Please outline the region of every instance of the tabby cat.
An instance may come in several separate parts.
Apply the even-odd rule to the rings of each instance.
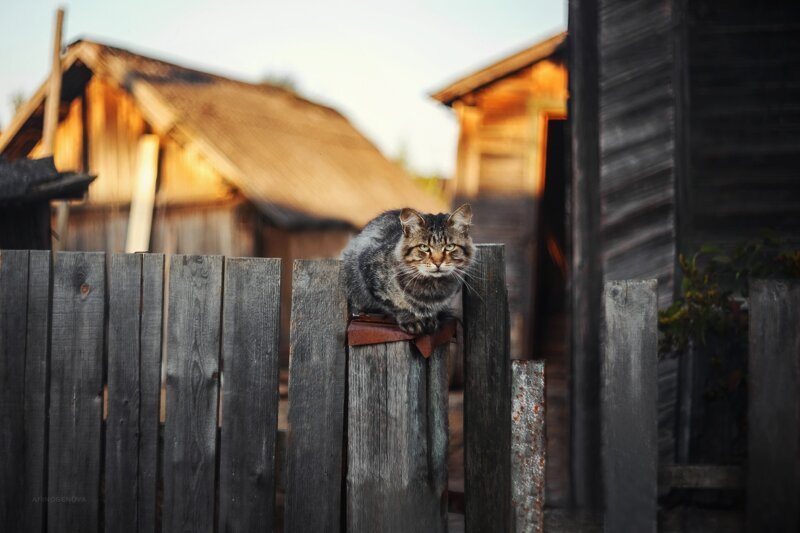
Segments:
[[[436,330],[441,319],[450,313],[449,302],[458,290],[474,255],[474,248],[470,233],[472,214],[470,205],[464,204],[451,214],[424,214],[408,208],[383,213],[368,223],[360,234],[353,238],[343,252],[346,290],[353,311],[391,315],[404,331],[416,335]]]

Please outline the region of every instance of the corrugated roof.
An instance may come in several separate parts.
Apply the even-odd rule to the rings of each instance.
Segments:
[[[65,70],[78,61],[95,73],[108,77],[132,95],[144,117],[159,134],[171,135],[184,145],[194,145],[221,174],[281,226],[297,226],[337,221],[360,227],[381,211],[408,205],[427,212],[446,211],[445,203],[423,191],[396,165],[388,160],[337,111],[310,101],[280,87],[242,82],[173,64],[95,42],[83,40],[70,46],[64,60]],[[0,140],[0,152],[7,145],[13,133],[4,132]],[[20,129],[24,121],[15,119],[12,125]]]
[[[496,81],[511,75],[544,59],[550,58],[563,49],[567,36],[567,32],[561,32],[531,46],[480,69],[451,83],[445,87],[431,94],[431,97],[448,106],[460,98],[472,92],[480,89]]]

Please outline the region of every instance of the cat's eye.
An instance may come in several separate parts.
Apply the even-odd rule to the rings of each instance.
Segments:
[[[428,245],[422,244],[420,245],[419,246],[419,250],[424,253],[427,253],[430,249]]]
[[[447,244],[444,249],[446,250],[444,251],[450,252],[454,250],[455,250],[456,246],[453,244]]]

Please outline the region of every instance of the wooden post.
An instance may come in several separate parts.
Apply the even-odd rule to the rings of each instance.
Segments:
[[[464,407],[465,497],[466,532],[505,532],[511,530],[511,468],[510,463],[511,441],[511,366],[509,350],[509,315],[505,275],[504,246],[496,245],[478,245],[468,287],[463,288],[465,372]]]
[[[753,280],[750,285],[748,388],[748,419],[747,531],[800,531],[800,421],[800,281]]]
[[[569,47],[569,106],[571,149],[571,208],[569,230],[571,237],[570,301],[571,327],[571,417],[570,440],[572,498],[574,506],[591,511],[599,510],[601,492],[599,390],[599,323],[603,278],[600,251],[599,102],[598,31],[598,8],[596,0],[569,0]]]
[[[105,485],[105,524],[115,524],[116,531],[151,532],[156,531],[157,458],[160,396],[164,255],[159,254],[113,254],[109,271],[108,336],[108,413],[106,430]]]
[[[163,473],[164,479],[163,530],[170,532],[183,531],[210,532],[214,530],[215,491],[221,312],[221,297],[223,260],[221,256],[176,256],[171,259],[170,272],[167,349],[167,405],[164,435]]]
[[[512,361],[512,426],[511,463],[512,505],[514,513],[514,532],[519,533],[542,533],[544,525],[546,440],[545,435],[545,384],[544,361]]]
[[[604,477],[605,513],[605,531],[640,533],[656,531],[658,466],[657,403],[657,282],[653,280],[640,281],[612,281],[605,284],[604,298],[605,328],[601,374],[602,378],[601,400],[603,473]]]
[[[342,283],[341,262],[336,260],[310,261],[303,260],[294,262],[293,272],[289,389],[289,428],[287,438],[287,452],[285,529],[288,533],[321,531],[335,533],[340,530],[346,366],[345,339],[347,319],[347,304]]]
[[[151,134],[142,136],[138,141],[136,182],[130,208],[125,248],[125,252],[145,252],[149,250],[158,171],[159,147],[160,140],[158,135]]]
[[[63,25],[65,12],[63,8],[57,8],[51,62],[51,68],[47,98],[46,97],[42,138],[43,156],[55,155],[55,143],[59,120],[60,102],[62,79],[61,56]],[[63,250],[66,237],[69,205],[67,201],[59,201],[57,205],[56,230],[58,237],[53,243],[53,250]]]
[[[90,533],[98,530],[100,517],[101,438],[103,392],[103,365],[105,310],[105,253],[61,252],[56,255],[53,273],[49,439],[47,522],[50,533],[79,531]]]
[[[278,416],[280,288],[281,259],[249,258],[226,258],[224,284],[222,358],[224,371],[220,447],[219,516],[218,531],[228,532],[265,531],[273,528],[275,485],[275,458]]]
[[[390,343],[350,347],[348,362],[348,418],[347,531],[365,533],[376,531],[393,532],[417,531],[434,532],[447,532],[447,374],[446,345],[438,347],[427,361],[407,342]]]

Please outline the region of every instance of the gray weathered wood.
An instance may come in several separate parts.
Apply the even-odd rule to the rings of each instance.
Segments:
[[[604,291],[605,326],[601,375],[602,456],[603,460],[605,515],[604,522],[606,531],[623,532],[656,532],[658,447],[657,408],[657,282],[653,280],[607,282]]]
[[[222,424],[220,442],[219,532],[272,531],[273,525],[275,482],[275,459],[278,409],[280,298],[280,259],[227,258],[225,264],[222,358],[223,371]]]
[[[115,254],[110,257],[108,288],[108,404],[106,430],[105,485],[104,516],[106,522],[121,532],[137,532],[138,452],[138,429],[140,399],[139,378],[141,283],[142,268],[141,257],[134,254]]]
[[[466,532],[510,531],[511,527],[511,488],[510,469],[511,421],[511,364],[509,354],[509,332],[507,294],[505,282],[504,249],[503,245],[478,245],[468,288],[463,289],[465,370],[464,409],[465,498]]]
[[[104,320],[105,306],[105,255],[101,253],[63,252],[56,254],[53,275],[51,357],[47,524],[49,532],[97,531],[99,527],[99,506],[101,467],[101,426],[102,420]]]
[[[286,532],[337,532],[340,528],[340,515],[346,364],[345,343],[347,308],[341,277],[341,262],[334,260],[318,261],[295,261],[293,271],[288,421],[285,526]]]
[[[49,358],[51,282],[52,261],[50,251],[30,251],[29,260],[27,322],[27,335],[25,368],[25,531],[40,533],[44,525],[46,488],[45,483],[47,448],[47,422]]]
[[[545,384],[544,361],[529,361],[512,361],[511,473],[512,495],[512,506],[514,514],[514,532],[519,533],[542,533],[544,525],[546,440],[545,435]]]
[[[165,428],[163,465],[164,483],[163,526],[165,532],[191,531],[200,532],[214,530],[214,512],[217,412],[219,376],[220,331],[223,258],[219,256],[172,256],[170,267],[169,314],[167,345],[167,404]]]
[[[748,372],[748,440],[747,519],[748,531],[800,531],[800,421],[800,281],[753,280],[750,285],[749,351]]]
[[[108,412],[106,428],[105,489],[104,517],[107,524],[113,524],[116,531],[155,531],[158,411],[160,382],[160,357],[163,280],[163,255],[147,256],[139,254],[113,254],[109,268],[108,349]]]
[[[600,481],[599,368],[599,326],[603,273],[600,236],[599,66],[598,47],[598,2],[594,0],[568,0],[569,46],[569,114],[571,154],[571,174],[568,234],[571,238],[569,281],[571,326],[570,441],[572,500],[576,507],[595,511],[599,509],[601,489]]]
[[[25,309],[28,298],[28,250],[1,250],[0,255],[0,528],[4,531],[20,531],[24,529],[25,491],[25,463],[22,459],[25,451],[25,426],[24,407],[27,315]]]
[[[157,530],[156,511],[158,460],[158,436],[160,421],[163,301],[164,295],[164,254],[142,254],[142,261],[140,347],[140,371],[139,383],[140,391],[139,428],[137,516],[138,530],[143,533]]]
[[[398,533],[416,531],[434,532],[447,530],[447,405],[446,346],[440,346],[427,361],[407,342],[349,347],[348,363],[347,532],[367,533],[377,531]]]

